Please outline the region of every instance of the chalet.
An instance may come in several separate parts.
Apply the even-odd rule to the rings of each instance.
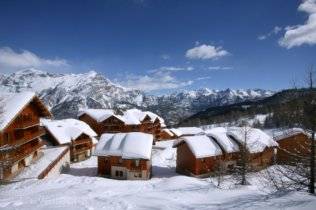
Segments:
[[[25,167],[30,165],[34,161],[38,159],[41,155],[40,149],[43,145],[40,137],[45,134],[45,130],[40,127],[40,118],[47,118],[51,117],[51,113],[49,111],[41,101],[34,93],[28,92],[24,92],[4,97],[0,99],[0,174],[0,180],[10,180],[16,175]]]
[[[174,133],[174,135],[178,137],[189,136],[200,135],[204,135],[205,133],[203,129],[196,127],[180,127],[178,128],[174,128],[169,130]]]
[[[216,142],[223,152],[222,165],[226,171],[228,171],[232,169],[237,165],[237,161],[240,154],[239,151],[240,153],[239,145],[227,135],[227,131],[225,128],[221,127],[217,127],[206,131],[206,135],[211,138]]]
[[[303,157],[309,156],[310,152],[311,136],[303,130],[298,128],[291,128],[293,129],[289,129],[275,132],[273,135],[274,140],[279,144],[276,161],[280,164],[291,164],[294,160],[294,162]]]
[[[169,129],[172,133],[174,136],[174,138],[178,138],[181,137],[182,133],[180,132],[181,131],[175,128],[170,128],[172,129]]]
[[[153,135],[139,132],[131,132],[129,133],[117,133],[113,134],[107,133],[102,135],[97,145],[95,150],[94,155],[98,157],[98,175],[117,179],[140,180],[150,179],[151,175],[151,155],[153,140]]]
[[[80,111],[78,116],[80,120],[88,124],[99,136],[108,131],[113,131],[117,130],[117,127],[111,127],[111,125],[116,126],[123,126],[124,124],[120,119],[116,119],[118,115],[115,115],[113,110],[109,109],[86,109],[82,111]]]
[[[215,171],[218,165],[219,161],[222,157],[222,152],[219,146],[210,138],[205,135],[199,135],[195,136],[186,136],[175,141],[173,147],[177,148],[177,152],[176,171],[179,173],[192,176],[203,177],[209,176],[211,174]]]
[[[162,129],[158,136],[158,140],[157,138],[158,141],[163,140],[168,140],[172,139],[177,138],[175,134],[173,132],[172,133],[170,129],[166,128],[165,128],[163,129]]]
[[[82,121],[74,119],[54,120],[48,120],[46,119],[41,121],[42,126],[46,129],[46,134],[44,137],[46,143],[55,146],[60,146],[67,145],[70,149],[70,153],[71,161],[75,162],[84,160],[90,157],[92,153],[93,148],[93,144],[97,144],[96,136],[98,135],[91,129],[89,125]]]
[[[137,132],[143,132],[152,134],[158,138],[162,127],[165,127],[164,120],[157,115],[151,112],[138,110],[139,109],[131,109],[127,110],[120,115],[115,114],[113,110],[99,109],[88,109],[80,112],[79,115],[79,119],[85,122],[91,126],[95,130],[99,136],[104,133]]]
[[[230,127],[227,131],[227,135],[234,141],[239,145],[240,150],[245,147],[245,149],[249,152],[250,156],[250,165],[253,170],[259,170],[273,164],[275,160],[276,150],[278,143],[274,141],[271,137],[264,132],[262,130],[248,127]]]

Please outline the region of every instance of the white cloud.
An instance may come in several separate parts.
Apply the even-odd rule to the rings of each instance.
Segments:
[[[302,2],[298,8],[298,10],[304,12],[308,14],[308,18],[306,22],[305,23],[301,25],[291,26],[286,27],[285,30],[286,31],[284,35],[279,41],[279,45],[283,47],[285,47],[289,49],[293,47],[300,46],[304,44],[312,45],[316,44],[316,0],[306,0]]]
[[[232,70],[233,68],[234,67],[226,66],[211,66],[206,69],[211,70]]]
[[[22,68],[27,68],[34,67],[38,68],[63,67],[68,66],[67,60],[58,58],[54,59],[48,59],[42,58],[31,52],[26,50],[23,50],[19,52],[17,52],[8,47],[2,47],[4,48],[0,48],[0,68],[7,72],[14,71],[18,70]]]
[[[199,77],[194,80],[198,81],[203,80],[211,79],[211,76],[206,76],[204,77]]]
[[[170,55],[166,54],[162,54],[161,57],[163,60],[168,60],[172,57]]]
[[[194,70],[194,67],[190,66],[186,67],[182,67],[168,66],[164,66],[162,67],[148,71],[150,73],[154,73],[169,72],[185,71],[190,71]]]
[[[144,90],[142,91],[149,92],[158,90],[162,90],[175,89],[187,86],[193,84],[193,80],[185,81],[180,81],[171,75],[170,76],[170,72],[159,72],[149,75],[128,75],[124,80],[124,86],[133,89]]]
[[[268,38],[273,35],[275,35],[282,31],[282,28],[278,26],[275,26],[272,31],[271,31],[268,33],[263,35],[259,35],[257,38],[259,39],[257,40],[264,40]]]
[[[199,46],[197,46],[188,50],[187,51],[185,56],[190,59],[200,59],[204,60],[209,59],[217,59],[221,57],[225,56],[229,54],[229,52],[223,49],[221,46],[217,47],[211,45],[207,45],[203,44]]]

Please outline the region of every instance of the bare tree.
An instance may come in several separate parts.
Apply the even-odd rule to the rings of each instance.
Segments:
[[[274,167],[273,171],[269,171],[269,176],[271,181],[273,180],[275,187],[281,189],[292,189],[299,190],[308,188],[309,193],[315,194],[315,142],[316,120],[316,93],[314,85],[315,77],[315,72],[312,65],[307,72],[306,82],[308,86],[305,90],[304,94],[299,98],[294,100],[288,107],[283,107],[286,111],[285,115],[290,115],[293,122],[289,122],[289,126],[290,128],[293,124],[303,129],[309,139],[308,143],[296,145],[297,151],[293,152],[283,151],[286,155],[287,162],[281,164],[283,166]],[[299,150],[303,150],[307,152],[301,154]]]
[[[308,72],[308,76],[309,92],[308,96],[304,102],[304,110],[303,115],[304,113],[304,119],[302,123],[304,128],[311,132],[311,142],[310,163],[309,184],[309,192],[313,194],[315,193],[315,141],[316,119],[316,100],[314,88],[315,71],[314,70],[312,65],[310,69]]]
[[[239,141],[235,139],[236,142],[239,146],[239,156],[236,163],[236,167],[234,168],[233,173],[234,176],[241,185],[247,185],[248,183],[247,179],[247,175],[251,170],[251,155],[249,150],[250,144],[249,140],[252,129],[248,124],[246,121],[243,121],[240,126],[241,127],[240,134],[242,137],[241,141]],[[232,138],[234,139],[235,138],[231,137]]]

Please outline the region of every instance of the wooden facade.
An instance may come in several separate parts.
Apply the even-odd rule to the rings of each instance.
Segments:
[[[102,122],[98,122],[90,116],[87,114],[81,114],[83,115],[79,116],[79,120],[83,121],[86,123],[100,136],[104,133],[117,133],[138,132],[142,132],[152,134],[154,135],[156,139],[160,137],[159,136],[161,132],[161,123],[159,119],[158,118],[153,122],[152,123],[148,115],[139,123],[141,124],[126,124],[125,122],[118,118],[114,116],[112,116],[106,119]]]
[[[250,166],[251,170],[257,171],[265,168],[275,163],[276,155],[276,147],[267,147],[260,152],[250,152],[249,149],[245,148],[232,136],[229,137],[232,139],[237,145],[238,143],[239,149],[240,151],[247,150],[248,156],[249,168]],[[235,159],[236,163],[236,165],[238,165],[242,158],[242,154],[240,152],[234,153],[232,161],[233,160]]]
[[[168,140],[177,138],[170,130],[162,129],[158,135],[157,136],[157,141]]]
[[[202,158],[196,158],[188,146],[185,142],[183,142],[177,146],[177,154],[176,167],[176,171],[181,174],[192,176],[196,176],[200,177],[207,176],[211,175],[216,169],[217,165],[221,159],[222,157],[221,155]]]
[[[0,162],[2,163],[2,167],[0,164],[0,180],[9,180],[14,177],[17,173],[25,167],[29,165],[35,160],[40,157],[40,149],[43,145],[40,137],[45,134],[45,130],[39,126],[41,116],[42,117],[51,117],[51,114],[37,97],[33,97],[33,99],[20,110],[12,120],[8,123],[4,129],[0,131],[0,147],[7,148],[3,151],[1,151],[0,158]]]
[[[179,173],[191,176],[204,177],[214,174],[219,170],[221,170],[221,173],[226,173],[228,174],[234,171],[234,168],[240,164],[241,164],[242,156],[240,156],[244,153],[241,153],[242,149],[240,143],[238,143],[239,147],[239,150],[234,152],[226,152],[222,146],[217,141],[213,139],[215,144],[219,147],[221,151],[221,155],[207,157],[205,158],[196,158],[193,153],[190,149],[188,145],[183,141],[183,142],[174,146],[177,150],[176,171]],[[276,147],[266,147],[263,151],[255,153],[248,152],[248,156],[249,166],[253,171],[257,171],[267,167],[275,163],[276,155]]]
[[[59,143],[59,142],[54,136],[47,128],[46,130],[46,134],[43,138],[45,141],[51,145],[56,146],[68,146],[70,150],[70,159],[72,162],[76,162],[84,160],[88,158],[92,155],[93,146],[93,142],[91,137],[85,134],[81,134],[80,136],[68,143],[62,144]]]
[[[310,147],[311,141],[309,137],[306,134],[302,133],[294,133],[296,134],[286,136],[277,140],[277,141],[279,145],[277,152],[277,157],[276,159],[277,163],[282,164],[290,164],[296,161],[302,157],[307,157],[310,153]]]
[[[116,179],[139,180],[145,180],[150,178],[151,176],[151,160],[137,159],[123,159],[119,156],[99,156],[98,159],[98,175]]]

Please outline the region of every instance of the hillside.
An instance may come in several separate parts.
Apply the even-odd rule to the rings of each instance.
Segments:
[[[290,89],[288,90],[284,90],[266,98],[254,101],[246,101],[239,103],[232,104],[223,106],[219,106],[211,107],[203,111],[197,113],[180,122],[179,125],[183,126],[194,125],[204,125],[218,123],[231,122],[235,122],[241,118],[254,118],[255,115],[262,114],[270,115],[278,112],[278,110],[282,109],[289,105],[294,100],[302,100],[307,93],[306,89]]]

